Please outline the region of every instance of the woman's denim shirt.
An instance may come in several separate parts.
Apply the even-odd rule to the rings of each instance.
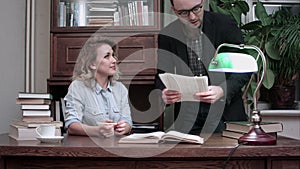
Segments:
[[[105,90],[97,83],[95,82],[96,86],[92,88],[87,86],[83,81],[75,80],[70,84],[67,94],[64,99],[66,101],[65,118],[65,127],[68,128],[71,123],[76,122],[80,122],[87,125],[96,126],[98,122],[104,121],[109,119],[117,122],[120,120],[124,120],[132,126],[131,112],[128,101],[128,91],[126,87],[120,82],[114,82],[112,86],[109,82],[107,89]]]

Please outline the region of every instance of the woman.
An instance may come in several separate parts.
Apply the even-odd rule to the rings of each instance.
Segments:
[[[132,125],[131,114],[128,99],[128,89],[121,83],[116,81],[118,77],[117,60],[114,54],[114,42],[99,36],[93,36],[86,42],[77,59],[72,78],[73,80],[69,87],[67,95],[65,97],[66,104],[65,125],[69,134],[76,135],[98,136],[110,137],[114,135],[123,135],[129,133]]]

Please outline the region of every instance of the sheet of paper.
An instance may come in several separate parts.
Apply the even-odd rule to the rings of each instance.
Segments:
[[[182,96],[181,101],[198,101],[200,100],[194,99],[194,94],[197,92],[203,92],[208,90],[208,77],[206,76],[193,76],[195,77],[190,76],[186,76],[168,73],[162,73],[164,74],[159,74],[159,76],[162,81],[163,82],[167,89],[172,90],[178,91],[180,92]]]

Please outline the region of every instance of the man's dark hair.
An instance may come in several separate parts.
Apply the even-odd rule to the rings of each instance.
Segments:
[[[170,0],[171,5],[174,6],[174,4],[173,0]]]

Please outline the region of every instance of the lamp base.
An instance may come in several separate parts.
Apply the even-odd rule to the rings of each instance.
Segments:
[[[275,145],[276,143],[276,139],[275,137],[270,135],[266,133],[259,127],[260,128],[253,127],[249,132],[238,139],[238,143],[243,143],[245,145]]]

